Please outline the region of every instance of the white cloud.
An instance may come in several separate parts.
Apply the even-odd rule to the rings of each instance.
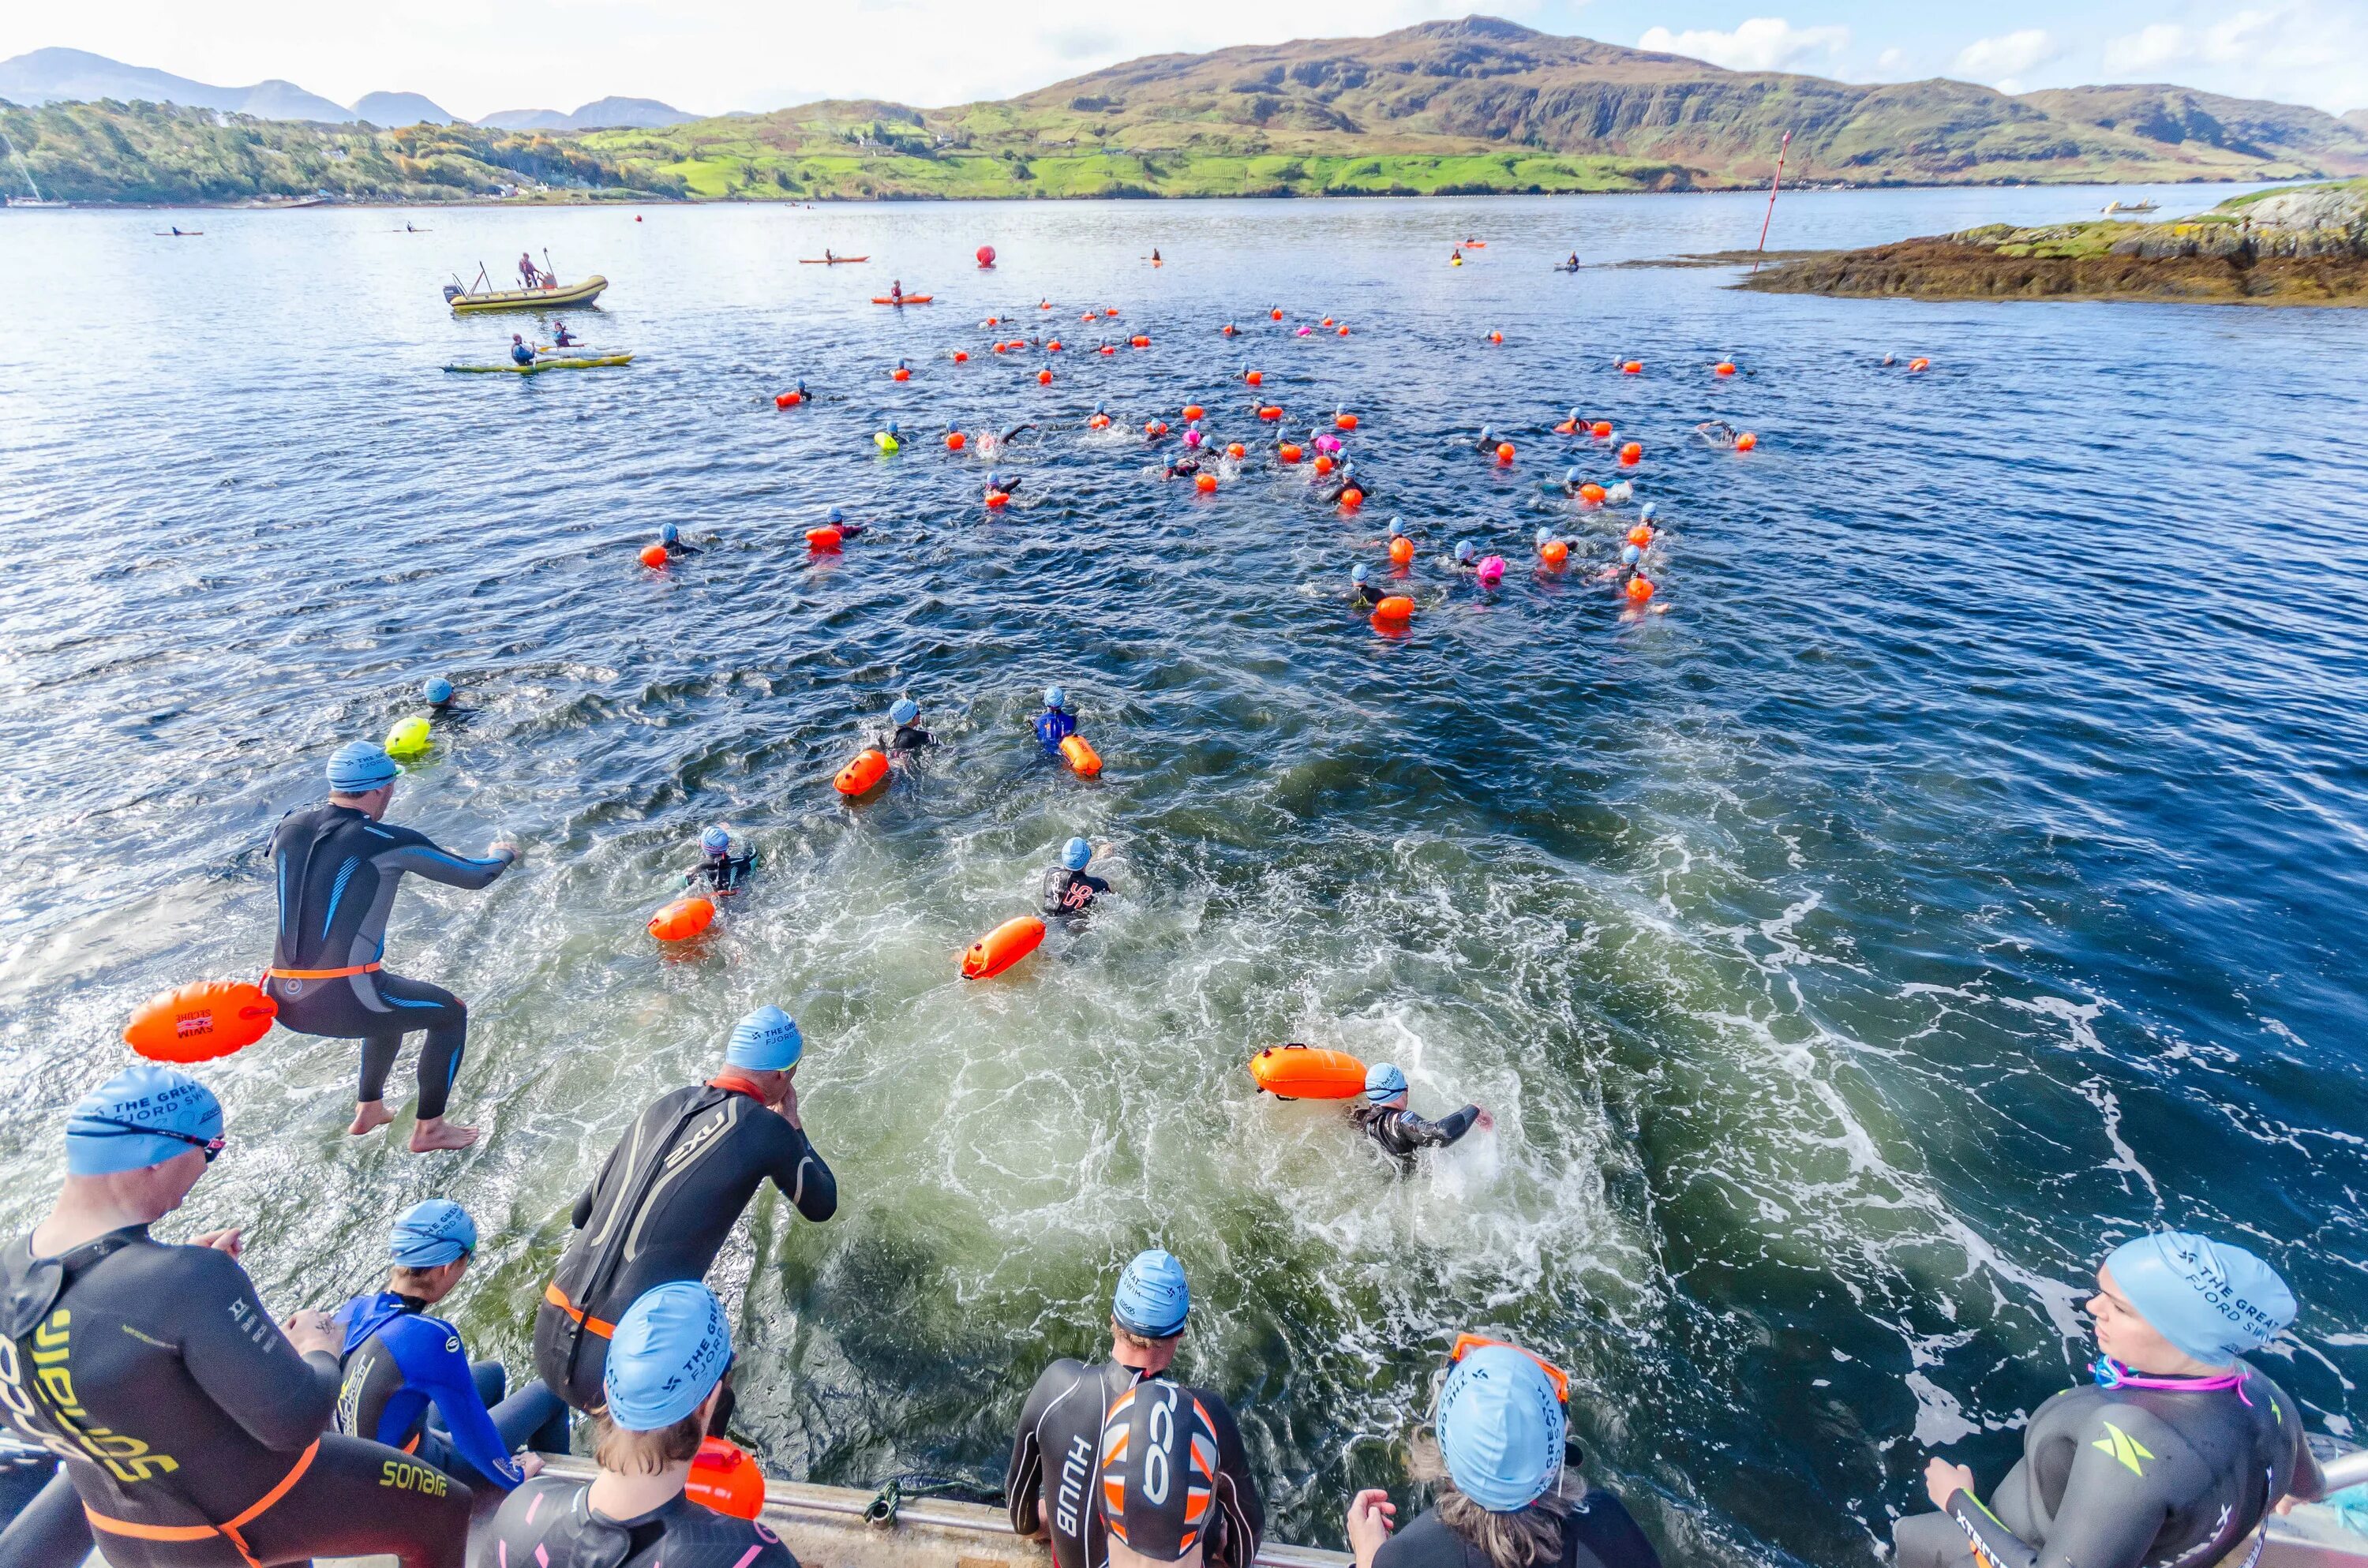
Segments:
[[[2157,23],[2146,26],[2135,33],[2110,40],[2103,50],[2103,61],[2106,71],[2118,74],[2153,70],[2186,56],[2191,48],[2189,30],[2176,23]]]
[[[2118,80],[2172,81],[2214,92],[2308,103],[2333,112],[2368,106],[2368,13],[2353,0],[2285,0],[2226,13],[2216,6],[2191,4],[2187,21],[2156,23],[2107,41],[2101,57],[2106,75]]]
[[[1974,81],[1991,84],[2009,93],[2019,89],[2014,78],[2056,57],[2061,51],[2052,35],[2043,28],[2028,28],[1980,40],[1963,48],[1955,58],[1953,68],[1957,74]]]
[[[1639,39],[1640,49],[1685,55],[1735,70],[1765,71],[1784,69],[1804,57],[1816,54],[1837,56],[1850,43],[1850,29],[1842,26],[1795,27],[1783,17],[1755,17],[1745,20],[1733,30],[1693,29],[1674,33],[1661,25],[1648,28]]]

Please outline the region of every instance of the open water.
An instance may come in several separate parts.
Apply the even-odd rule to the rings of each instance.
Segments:
[[[393,814],[464,850],[519,834],[529,860],[483,895],[414,886],[392,926],[391,964],[467,995],[475,1023],[456,1104],[487,1136],[458,1157],[348,1139],[353,1047],[283,1033],[204,1071],[228,1101],[232,1142],[189,1218],[250,1227],[249,1263],[277,1307],[329,1302],[373,1282],[387,1219],[431,1193],[466,1200],[487,1241],[459,1314],[478,1348],[526,1364],[529,1318],[578,1187],[646,1099],[706,1070],[739,1011],[778,1000],[806,1026],[805,1117],[846,1197],[823,1228],[767,1199],[719,1269],[745,1344],[741,1426],[779,1471],[859,1485],[906,1470],[995,1477],[1021,1395],[1047,1358],[1095,1348],[1117,1264],[1152,1242],[1182,1255],[1198,1298],[1183,1367],[1239,1410],[1283,1539],[1332,1541],[1352,1487],[1391,1483],[1458,1329],[1515,1335],[1574,1371],[1577,1436],[1678,1561],[1873,1563],[1933,1443],[1997,1478],[2026,1411],[2079,1374],[2084,1282],[2107,1244],[2151,1225],[2199,1226],[2274,1258],[2305,1304],[2269,1363],[2328,1433],[2368,1416],[2368,1074],[2360,937],[2367,922],[2368,312],[2085,304],[1919,305],[1736,294],[1733,272],[1601,265],[1752,243],[1759,197],[646,209],[11,213],[0,225],[0,517],[9,552],[0,611],[0,1221],[28,1225],[51,1193],[62,1108],[124,1059],[114,1031],[147,994],[264,962],[273,913],[264,842],[340,741],[381,734],[444,672],[473,710],[403,787]],[[1345,517],[1260,456],[1209,498],[1158,478],[1133,428],[1193,401],[1257,450],[1241,366],[1300,422],[1346,404],[1373,499]],[[1284,1038],[1400,1062],[1431,1114],[1476,1097],[1498,1124],[1401,1182],[1327,1107],[1258,1097],[1242,1062]],[[495,358],[523,318],[452,319],[436,288],[526,249],[613,280],[585,335],[641,351],[630,369],[532,378],[445,376],[447,361]],[[2111,191],[2032,189],[1788,195],[1770,244],[1822,246],[2093,212]],[[1015,912],[1071,833],[1099,839],[1121,898],[998,983],[959,983],[956,952]],[[1609,449],[1548,433],[1574,404],[1645,445],[1636,483],[1666,522],[1649,616],[1594,580],[1632,518],[1542,494],[1567,465],[1616,478]],[[761,879],[710,941],[664,953],[641,930],[714,820],[759,848]],[[919,775],[850,810],[827,779],[900,692],[945,742]],[[1412,635],[1383,639],[1339,596],[1395,516],[1420,547]],[[1040,760],[1025,728],[1050,681],[1066,684],[1109,771],[1084,784]],[[950,418],[976,433],[1038,420],[1008,513],[981,509],[985,460],[937,441]],[[1451,586],[1436,559],[1465,538],[1516,562],[1501,593]],[[836,560],[808,560],[801,535],[833,503],[879,526]],[[1062,355],[985,353],[990,312],[1065,338]],[[1571,572],[1537,577],[1526,541],[1543,524],[1581,537]],[[706,548],[663,574],[634,559],[664,521]],[[1709,417],[1760,436],[1748,458],[1688,442]],[[939,302],[895,313],[865,302],[894,278]],[[1469,449],[1486,422],[1520,449],[1503,469]],[[922,437],[885,459],[870,437],[891,416]],[[770,396],[803,374],[821,402],[777,413]],[[1100,332],[1148,333],[1151,348],[1093,356]],[[826,244],[869,267],[800,267]],[[1353,335],[1286,334],[1329,312]]]

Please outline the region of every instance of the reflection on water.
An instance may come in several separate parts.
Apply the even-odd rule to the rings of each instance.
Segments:
[[[488,1241],[463,1320],[516,1365],[574,1193],[642,1103],[710,1064],[736,1013],[774,999],[804,1021],[806,1117],[847,1197],[838,1220],[810,1228],[768,1199],[721,1267],[749,1347],[742,1424],[777,1466],[834,1483],[999,1465],[1019,1398],[1046,1357],[1094,1349],[1118,1262],[1155,1240],[1186,1259],[1199,1301],[1185,1367],[1234,1398],[1289,1538],[1331,1540],[1351,1485],[1402,1483],[1397,1456],[1454,1331],[1487,1324],[1573,1369],[1578,1437],[1660,1540],[1689,1561],[1870,1562],[1934,1441],[1998,1474],[2018,1417],[2072,1375],[2082,1279],[2110,1237],[2164,1221],[2223,1232],[2275,1257],[2306,1305],[2276,1369],[2328,1431],[2354,1419],[2367,1114],[2355,933],[2363,912],[2362,317],[2335,312],[1844,302],[1727,293],[1725,272],[1547,267],[1748,244],[1763,203],[1748,196],[1527,200],[504,210],[387,212],[208,213],[204,242],[152,243],[153,214],[18,213],[0,226],[0,288],[34,308],[0,347],[0,509],[14,546],[4,629],[0,1152],[15,1225],[45,1201],[62,1104],[111,1064],[127,1007],[168,983],[252,971],[268,948],[264,838],[337,740],[382,733],[439,671],[474,710],[406,784],[396,814],[465,849],[504,827],[528,839],[529,863],[484,894],[405,893],[392,959],[468,996],[475,1022],[457,1106],[489,1126],[478,1150],[429,1161],[344,1137],[353,1048],[285,1034],[216,1067],[233,1137],[197,1216],[252,1225],[251,1263],[275,1302],[325,1301],[372,1276],[386,1219],[430,1192],[466,1199]],[[616,280],[585,335],[641,351],[630,370],[517,380],[442,376],[520,324],[450,318],[436,286],[527,245]],[[1479,1099],[1499,1125],[1400,1183],[1328,1108],[1259,1099],[1240,1066],[1257,1045],[1296,1037],[1401,1062],[1424,1111]],[[1258,451],[1243,366],[1300,422],[1346,404],[1372,502],[1345,518],[1260,455],[1198,498],[1131,432],[1191,401]],[[1773,244],[1827,244],[2093,212],[2106,192],[1980,190],[1788,196]],[[954,954],[1014,912],[1069,835],[1106,840],[1118,900],[998,983],[957,982]],[[1643,442],[1664,615],[1633,616],[1602,583],[1634,508],[1582,514],[1540,482],[1616,473],[1606,449],[1549,432],[1574,404]],[[695,950],[657,953],[641,927],[713,820],[761,849],[757,888]],[[882,799],[849,809],[826,782],[894,694],[910,691],[946,745]],[[1338,597],[1396,517],[1419,545],[1413,634],[1382,641]],[[1088,785],[1042,762],[1025,727],[1057,679],[1110,766]],[[1465,539],[1516,563],[1493,597],[1452,582],[1439,559]],[[831,504],[880,525],[834,560],[809,560],[802,536]],[[1065,335],[1059,357],[987,354],[989,313]],[[951,456],[936,437],[1034,420],[1042,442]],[[710,547],[660,576],[632,558],[661,522]],[[1542,524],[1581,540],[1559,578],[1528,567]],[[1761,435],[1748,459],[1689,443],[1711,417]],[[1025,476],[1007,514],[978,505],[988,461]],[[895,313],[864,302],[893,278],[940,302]],[[1520,449],[1508,469],[1470,449],[1484,423]],[[825,246],[880,258],[863,269],[798,267]],[[892,416],[920,437],[882,459],[869,437]],[[770,395],[802,375],[821,401],[777,413]]]

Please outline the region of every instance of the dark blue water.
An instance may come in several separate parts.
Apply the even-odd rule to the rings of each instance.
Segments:
[[[807,1027],[806,1119],[848,1196],[825,1228],[765,1204],[720,1268],[746,1349],[743,1426],[784,1472],[860,1484],[905,1468],[996,1470],[1019,1397],[1046,1357],[1091,1348],[1118,1261],[1155,1240],[1186,1258],[1199,1299],[1185,1369],[1235,1400],[1289,1539],[1333,1540],[1351,1486],[1389,1483],[1456,1330],[1511,1334],[1574,1370],[1578,1436],[1663,1544],[1688,1562],[1871,1562],[1934,1443],[1996,1478],[2024,1415],[2085,1360],[2083,1283],[2111,1243],[2157,1224],[2197,1226],[2273,1257],[2305,1306],[2270,1362],[2325,1432],[2361,1418],[2368,1066],[2361,1043],[2367,317],[2340,312],[2073,304],[1942,306],[1737,295],[1729,270],[1548,269],[1750,244],[1763,203],[1748,197],[1468,202],[1141,203],[539,211],[365,212],[14,213],[0,228],[0,513],[13,549],[0,634],[4,1219],[21,1226],[47,1201],[62,1106],[122,1059],[113,1031],[148,992],[261,964],[272,911],[262,842],[340,740],[381,734],[443,672],[477,711],[404,787],[394,814],[464,848],[515,832],[529,860],[486,894],[406,893],[391,956],[472,1003],[459,1108],[488,1130],[474,1152],[427,1160],[347,1138],[352,1048],[283,1033],[215,1067],[233,1139],[191,1218],[243,1224],[274,1306],[327,1301],[370,1280],[387,1218],[432,1192],[468,1201],[489,1239],[461,1314],[475,1341],[523,1363],[530,1308],[598,1156],[647,1097],[703,1070],[737,1012],[779,1000]],[[1427,1112],[1478,1098],[1499,1125],[1400,1184],[1324,1108],[1258,1099],[1240,1064],[1255,1046],[1293,1037],[1401,1062]],[[524,323],[450,318],[436,286],[529,246],[614,281],[586,335],[641,352],[630,369],[518,379],[444,376]],[[1345,403],[1373,499],[1346,517],[1261,456],[1205,498],[1161,479],[1131,428],[1195,401],[1256,450],[1242,365],[1300,422]],[[2112,192],[2023,190],[1787,196],[1771,244],[1834,244],[2091,212]],[[1010,914],[1072,832],[1096,837],[1123,900],[1000,983],[963,986],[954,954]],[[1645,616],[1600,581],[1634,507],[1580,513],[1540,481],[1618,474],[1607,449],[1549,433],[1574,404],[1645,445],[1635,483],[1665,524]],[[712,820],[760,848],[761,886],[704,947],[662,955],[641,928]],[[908,691],[947,744],[923,775],[852,811],[827,788],[867,722]],[[1396,517],[1420,548],[1412,635],[1382,639],[1338,596]],[[1048,681],[1068,686],[1109,770],[1087,786],[1039,762],[1024,729]],[[996,460],[1026,477],[1008,514],[981,508],[985,460],[937,440],[1028,419],[1045,436]],[[1496,596],[1452,585],[1438,559],[1464,539],[1516,562]],[[833,503],[879,526],[836,561],[808,560],[802,534]],[[994,357],[989,312],[1059,330],[1069,353]],[[661,575],[633,556],[664,521],[708,549]],[[1528,539],[1549,524],[1581,540],[1560,577],[1533,574]],[[1092,305],[1154,346],[1093,357]],[[1748,458],[1689,442],[1713,417],[1760,436]],[[940,302],[896,314],[864,302],[894,277]],[[1520,449],[1508,469],[1468,449],[1485,422]],[[923,438],[883,459],[870,436],[893,416]],[[803,374],[821,403],[777,413],[770,395]],[[826,244],[872,266],[803,268]],[[1329,312],[1353,335],[1285,335]]]

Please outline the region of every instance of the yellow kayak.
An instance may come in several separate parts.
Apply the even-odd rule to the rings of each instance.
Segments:
[[[453,312],[463,313],[507,310],[584,306],[591,304],[606,287],[605,276],[594,275],[571,285],[472,293],[448,284],[444,295]]]
[[[530,375],[554,369],[574,369],[628,365],[633,358],[632,352],[627,351],[580,358],[541,358],[530,363],[450,364],[444,368],[449,373],[509,373]]]

